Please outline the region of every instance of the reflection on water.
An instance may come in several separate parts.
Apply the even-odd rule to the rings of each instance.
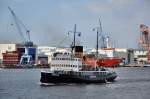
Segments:
[[[116,68],[116,71],[118,75],[118,77],[115,82],[111,83],[97,84],[66,84],[52,85],[46,86],[40,85],[40,69],[1,69],[0,72],[0,99],[149,99],[150,95],[150,68],[142,68],[135,67],[131,68]]]

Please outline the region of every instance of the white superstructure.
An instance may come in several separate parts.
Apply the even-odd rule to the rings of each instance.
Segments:
[[[57,53],[57,55],[52,58],[51,65],[51,71],[59,70],[62,71],[79,71],[82,67],[82,60],[79,58],[75,58],[73,55],[72,57],[70,53]]]

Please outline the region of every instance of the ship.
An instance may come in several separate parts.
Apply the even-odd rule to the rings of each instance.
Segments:
[[[97,63],[97,66],[110,68],[114,68],[118,66],[119,66],[119,65],[122,61],[122,59],[117,57],[97,57],[96,59],[96,56],[92,56],[91,58],[91,55],[85,55],[84,58],[84,62],[87,64],[91,64],[89,65],[94,66],[95,62]]]
[[[40,81],[42,84],[55,83],[53,84],[62,83],[100,83],[111,82],[115,80],[117,76],[117,73],[113,70],[108,69],[101,66],[99,66],[98,62],[98,58],[96,57],[91,58],[88,62],[86,59],[86,56],[84,56],[83,51],[83,46],[76,46],[75,40],[75,36],[77,32],[76,31],[76,26],[75,24],[74,35],[74,39],[73,46],[71,46],[71,50],[70,53],[54,53],[52,59],[51,58],[51,63],[50,70],[48,71],[41,71],[41,77]],[[94,64],[91,64],[92,63]]]
[[[95,62],[95,66],[90,66],[90,64],[83,64],[83,59],[71,54],[67,53],[57,53],[52,59],[51,64],[50,71],[46,72],[47,71],[42,71],[41,74],[41,78],[40,80],[42,84],[47,83],[102,83],[114,81],[114,80],[117,76],[116,72],[108,70],[107,68],[99,67]],[[80,46],[75,46],[78,47]],[[79,55],[79,52],[78,53]]]
[[[97,63],[97,65],[103,67],[111,68],[115,68],[115,67],[119,66],[122,61],[122,58],[116,57],[112,56],[114,57],[108,57],[103,55],[99,55],[97,56],[94,54],[88,54],[84,55],[84,62],[88,64],[91,64],[93,67],[96,61]]]

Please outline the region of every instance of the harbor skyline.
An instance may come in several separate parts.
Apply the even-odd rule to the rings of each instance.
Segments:
[[[79,38],[82,44],[88,47],[96,47],[96,32],[91,30],[99,25],[98,20],[100,16],[102,23],[103,31],[106,36],[109,34],[116,47],[127,48],[138,48],[138,39],[140,35],[140,31],[139,26],[142,23],[146,24],[150,26],[149,18],[150,16],[150,12],[148,11],[150,2],[149,0],[104,0],[106,1],[100,0],[85,0],[81,1],[65,0],[57,1],[59,0],[44,0],[46,1],[41,0],[35,1],[37,0],[0,0],[0,10],[1,14],[0,19],[1,22],[0,27],[0,31],[1,43],[20,43],[22,40],[20,35],[17,30],[16,26],[15,26],[13,18],[9,11],[7,7],[10,6],[14,11],[19,18],[27,27],[30,31],[31,39],[34,43],[38,45],[59,46],[59,42],[67,35],[67,32],[73,30],[74,24],[77,24],[77,31],[82,32],[82,36]],[[66,40],[63,44],[65,46],[70,44],[71,39],[68,39],[68,43]],[[67,37],[71,38],[72,36]]]

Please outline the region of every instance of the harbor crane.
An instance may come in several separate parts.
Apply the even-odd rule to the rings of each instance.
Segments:
[[[32,60],[32,56],[28,54],[30,53],[28,51],[30,46],[31,48],[33,45],[33,43],[30,38],[30,32],[23,23],[16,15],[13,10],[9,7],[8,8],[11,13],[14,20],[14,22],[19,33],[22,38],[23,42],[23,46],[25,47],[25,52],[21,57],[20,61],[20,65],[26,65],[31,64]],[[23,32],[24,31],[26,32]]]
[[[147,52],[148,63],[150,63],[150,46],[149,37],[149,33],[148,26],[144,25],[146,24],[141,24],[140,27],[140,33],[141,31],[140,37],[139,44],[142,48],[146,50]]]

